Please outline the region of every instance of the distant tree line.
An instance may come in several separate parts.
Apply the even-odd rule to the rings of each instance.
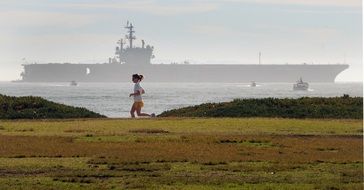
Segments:
[[[340,97],[331,97],[327,98],[323,97],[305,97],[296,99],[290,98],[286,98],[282,99],[276,98],[248,99],[237,99],[230,102],[218,103],[206,103],[204,104],[166,111],[159,115],[159,117],[270,117],[293,118],[332,118],[363,119],[363,97],[350,97],[347,95]]]
[[[74,107],[52,102],[44,99],[40,97],[29,96],[23,97],[16,97],[1,95],[0,93],[0,119],[35,119],[58,118],[101,118],[106,117],[99,114],[88,110],[84,108]]]

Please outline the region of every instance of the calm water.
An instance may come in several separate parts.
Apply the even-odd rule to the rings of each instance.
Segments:
[[[149,113],[153,112],[158,114],[166,110],[209,102],[217,102],[228,101],[238,98],[288,97],[296,98],[306,96],[312,97],[317,96],[329,97],[340,96],[347,93],[351,96],[358,96],[362,97],[363,89],[362,83],[334,83],[330,84],[320,83],[311,83],[309,91],[292,91],[292,84],[287,83],[265,84],[259,84],[255,88],[249,87],[249,84],[237,83],[224,83],[220,84],[212,83],[141,83],[146,92],[144,99],[145,104],[144,111]],[[84,107],[110,117],[128,117],[130,108],[134,99],[127,97],[133,90],[133,83],[81,83],[77,86],[69,86],[69,83],[22,83],[0,82],[0,93],[13,96],[40,96],[52,101],[69,105]]]

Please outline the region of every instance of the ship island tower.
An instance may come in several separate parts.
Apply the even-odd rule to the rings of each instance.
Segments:
[[[137,47],[133,44],[136,39],[135,32],[133,24],[128,21],[126,27],[125,25],[125,29],[127,29],[127,33],[125,37],[125,39],[121,39],[117,42],[118,46],[116,48],[115,53],[115,57],[113,58],[109,58],[109,63],[116,64],[123,64],[127,65],[140,66],[147,65],[151,64],[151,59],[154,58],[153,51],[154,47],[149,45],[145,45],[145,41],[141,40],[142,45],[141,47]],[[124,47],[126,41],[128,41],[128,46]]]

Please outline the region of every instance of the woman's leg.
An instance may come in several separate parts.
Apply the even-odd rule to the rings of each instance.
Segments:
[[[140,116],[147,116],[149,117],[152,116],[146,113],[141,113],[141,106],[138,106],[136,109],[137,115]]]
[[[136,110],[134,104],[133,104],[131,108],[130,113],[132,118],[135,118],[135,114],[134,113]]]

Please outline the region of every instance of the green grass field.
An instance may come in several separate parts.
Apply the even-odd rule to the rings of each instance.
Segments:
[[[197,118],[159,118],[155,119],[83,119],[61,120],[0,120],[0,189],[171,189],[363,189],[363,148],[362,139],[363,131],[362,120],[277,119],[271,118],[224,118],[219,119]]]

